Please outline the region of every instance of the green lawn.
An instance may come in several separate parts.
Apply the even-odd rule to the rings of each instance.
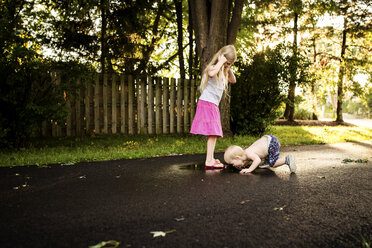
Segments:
[[[66,164],[84,161],[97,161],[121,159],[129,159],[162,156],[177,154],[189,154],[204,153],[206,144],[206,138],[199,136],[186,134],[184,135],[138,135],[134,136],[128,135],[99,135],[92,137],[87,137],[75,138],[71,137],[39,139],[34,141],[32,147],[26,149],[16,150],[0,151],[0,166],[38,165],[41,166],[48,164]],[[277,136],[282,146],[301,145],[355,141],[372,140],[372,129],[364,127],[334,126],[330,127],[324,126],[272,126],[269,132]],[[224,151],[229,145],[235,144],[245,147],[253,143],[257,137],[237,136],[218,139],[216,147],[216,152]]]

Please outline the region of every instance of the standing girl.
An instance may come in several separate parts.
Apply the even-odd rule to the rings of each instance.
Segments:
[[[190,132],[194,134],[199,134],[208,136],[207,143],[207,151],[205,164],[206,168],[212,169],[215,168],[224,168],[224,166],[218,159],[214,159],[214,151],[217,137],[223,137],[219,108],[218,106],[222,97],[223,93],[228,87],[228,82],[232,83],[236,83],[236,79],[231,67],[237,58],[236,51],[233,45],[227,45],[220,49],[214,56],[203,72],[200,87],[201,95],[198,102],[196,111]]]

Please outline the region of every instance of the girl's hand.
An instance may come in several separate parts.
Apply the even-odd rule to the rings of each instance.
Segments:
[[[220,55],[218,58],[218,62],[221,62],[223,64],[227,61],[226,57],[224,55]]]

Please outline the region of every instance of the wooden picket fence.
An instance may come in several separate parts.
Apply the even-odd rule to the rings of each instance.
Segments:
[[[41,126],[41,136],[77,136],[93,134],[114,134],[118,133],[127,134],[168,134],[188,132],[194,116],[198,95],[197,87],[195,80],[141,76],[106,74],[97,74],[92,77],[93,82],[87,86],[79,90],[76,97],[68,97],[67,105],[70,107],[70,112],[65,123],[60,124],[52,120],[49,122],[43,122]]]

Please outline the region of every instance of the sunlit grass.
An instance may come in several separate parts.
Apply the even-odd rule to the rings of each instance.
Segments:
[[[87,137],[75,138],[71,137],[53,138],[35,140],[30,148],[26,149],[16,150],[0,151],[0,166],[35,165],[75,163],[85,161],[98,161],[122,159],[130,159],[161,156],[165,156],[179,154],[196,154],[204,153],[206,148],[206,138],[199,136],[187,134],[183,135],[161,135],[157,136],[153,135],[100,135],[93,137]],[[353,127],[343,126],[327,127],[316,126],[312,127],[306,126],[272,126],[269,132],[278,137],[282,146],[297,145],[304,145],[343,142],[350,141],[357,141],[372,140],[372,129],[363,127]],[[234,144],[246,147],[253,143],[258,137],[235,135],[237,136],[218,139],[216,147],[216,152],[224,151],[228,146]]]

